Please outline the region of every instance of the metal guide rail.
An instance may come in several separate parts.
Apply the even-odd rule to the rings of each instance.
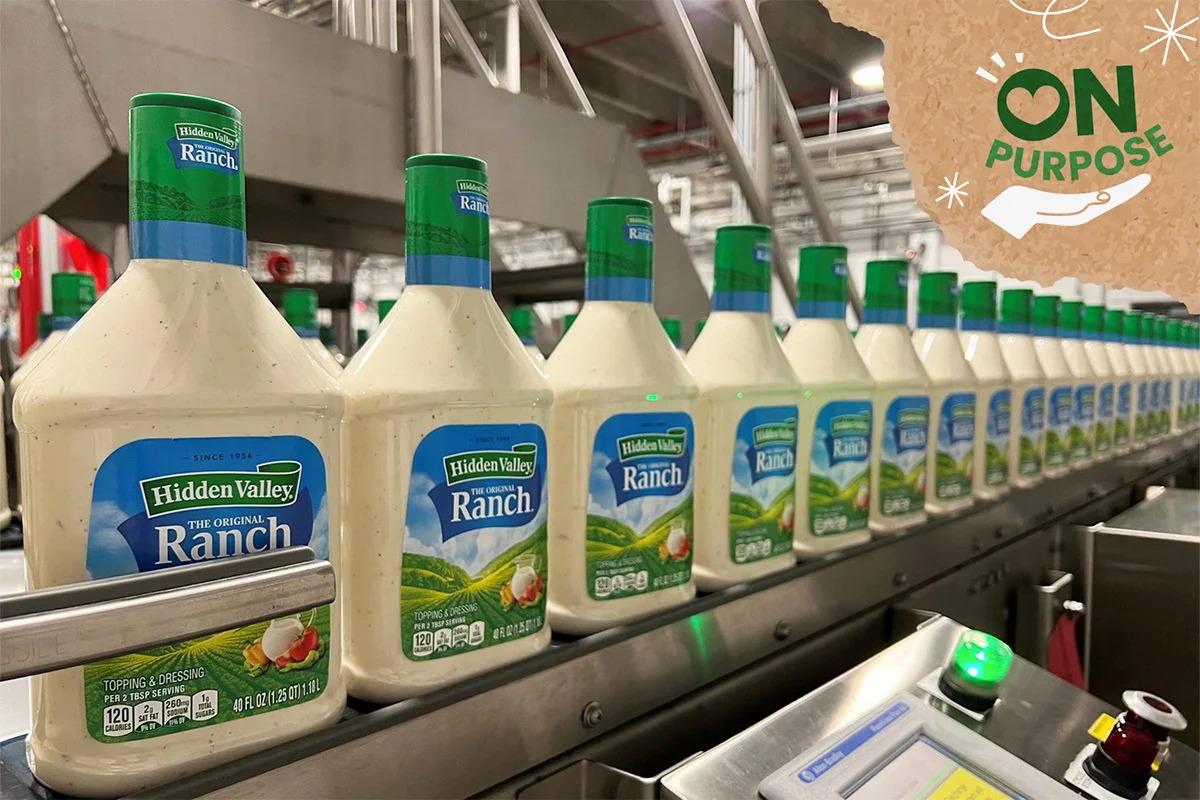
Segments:
[[[909,593],[916,588],[1037,531],[1070,520],[1073,512],[1101,498],[1127,493],[1132,504],[1135,490],[1196,466],[1200,434],[1192,432],[973,507],[968,511],[936,520],[747,584],[697,598],[687,605],[638,623],[575,640],[557,639],[548,651],[518,664],[418,698],[382,707],[355,702],[337,726],[137,795],[143,797],[192,798],[463,797],[481,792],[730,674]],[[0,745],[0,793],[5,797],[46,797],[46,789],[31,784],[20,739]]]

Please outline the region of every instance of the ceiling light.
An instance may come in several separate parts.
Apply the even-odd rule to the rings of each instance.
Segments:
[[[859,66],[852,71],[850,76],[853,83],[863,88],[877,89],[883,86],[883,68],[877,61]]]

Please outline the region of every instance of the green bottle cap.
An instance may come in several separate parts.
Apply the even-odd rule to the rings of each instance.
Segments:
[[[918,291],[918,328],[955,328],[958,309],[958,289],[956,272],[925,272],[920,277]]]
[[[999,328],[1001,332],[1029,334],[1030,330],[1031,316],[1033,300],[1033,291],[1028,289],[1006,289],[1001,292]]]
[[[369,331],[365,329],[357,329],[356,334],[356,349],[360,349],[365,344],[369,337]]]
[[[45,339],[53,329],[52,325],[53,317],[51,313],[40,313],[37,319],[38,339]]]
[[[1086,305],[1083,310],[1082,321],[1085,338],[1093,340],[1102,340],[1104,337],[1105,323],[1105,308],[1100,305]]]
[[[1164,345],[1167,341],[1167,319],[1163,316],[1157,314],[1154,318],[1153,335],[1155,343]]]
[[[1125,313],[1124,321],[1124,342],[1131,344],[1140,344],[1142,340],[1142,312],[1132,310]]]
[[[769,312],[770,272],[772,252],[771,231],[768,226],[755,224],[721,226],[717,229],[714,256],[714,282],[712,305],[713,311],[741,311],[763,313]]]
[[[152,93],[133,96],[130,103],[129,212],[130,255],[134,259],[167,259],[230,264],[245,267],[246,260],[245,205],[241,115],[237,108],[217,100],[185,94]]]
[[[575,322],[578,316],[578,313],[567,313],[564,318],[563,331],[564,335],[572,326]]]
[[[508,317],[511,325],[524,345],[531,345],[535,343],[535,320],[533,308],[529,306],[515,306],[509,310]]]
[[[488,181],[485,161],[468,156],[443,154],[420,154],[406,159],[405,227],[406,255],[405,280],[408,285],[439,285],[490,289],[491,284]]]
[[[997,285],[995,281],[972,281],[963,283],[961,293],[962,327],[963,331],[974,330],[994,330],[996,326],[997,304]]]
[[[1122,341],[1124,333],[1125,313],[1122,309],[1107,309],[1105,313],[1104,329],[1105,339],[1108,341],[1118,342]]]
[[[75,321],[82,317],[95,302],[95,283],[94,276],[88,273],[72,272],[56,272],[51,275],[51,293],[53,318]],[[52,327],[61,329],[59,323],[52,321]]]
[[[1008,676],[1013,660],[1013,653],[1010,647],[998,638],[979,630],[968,630],[961,635],[952,656],[951,667],[956,677],[968,686],[993,690]]]
[[[866,268],[866,290],[864,300],[864,309],[863,322],[869,324],[905,324],[908,299],[908,261],[900,259],[868,261]]]
[[[1064,338],[1079,338],[1082,325],[1083,302],[1072,300],[1062,302],[1060,307],[1059,322],[1059,335]]]
[[[653,294],[653,205],[646,199],[627,197],[608,197],[590,200],[587,210],[587,258],[585,299],[596,300],[651,302]]]
[[[1060,298],[1055,295],[1039,295],[1034,298],[1032,321],[1034,336],[1053,337],[1058,336]]]
[[[1183,324],[1180,320],[1172,319],[1167,322],[1166,327],[1166,341],[1173,346],[1179,346],[1183,340],[1182,331],[1183,333]]]
[[[680,319],[672,317],[661,317],[661,323],[664,330],[676,348],[682,347],[681,328],[681,323]]]
[[[283,315],[288,324],[302,336],[314,337],[318,335],[317,324],[318,296],[316,290],[301,288],[292,288],[284,291],[282,305]]]
[[[796,315],[802,318],[823,318],[844,320],[848,279],[847,248],[840,243],[806,245],[800,248],[797,288]]]
[[[378,320],[382,322],[396,303],[398,300],[394,299],[381,299],[377,301],[377,310]]]
[[[694,334],[697,339],[704,328],[708,318],[701,318],[696,321],[695,326]]]

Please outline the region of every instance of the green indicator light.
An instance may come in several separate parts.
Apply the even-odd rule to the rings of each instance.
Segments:
[[[651,393],[646,395],[646,400],[649,402],[657,402],[660,396],[656,393]]]
[[[962,634],[954,652],[952,664],[957,676],[966,684],[980,688],[992,688],[1001,683],[1010,671],[1013,659],[1012,649],[998,638],[978,630],[970,630]]]
[[[738,399],[742,399],[744,397],[744,393],[742,391],[738,391],[736,394],[736,398]]]
[[[21,267],[14,267],[12,271],[12,278],[16,281],[20,281],[23,273]]]

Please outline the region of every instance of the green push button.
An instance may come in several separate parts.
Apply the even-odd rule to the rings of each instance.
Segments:
[[[939,687],[950,699],[974,711],[984,711],[990,708],[997,700],[999,686],[1007,676],[1012,666],[1013,654],[1009,646],[997,637],[978,630],[969,630],[962,633],[952,655],[950,662],[939,680]]]

